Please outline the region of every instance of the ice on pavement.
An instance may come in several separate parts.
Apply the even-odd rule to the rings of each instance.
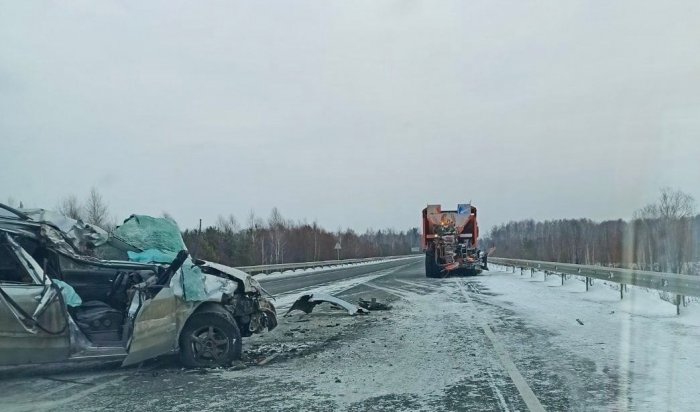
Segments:
[[[462,406],[482,402],[507,410],[523,408],[488,340],[479,327],[483,320],[489,324],[535,392],[551,410],[591,409],[616,410],[694,410],[700,399],[694,383],[700,382],[700,361],[696,355],[700,334],[697,304],[684,308],[680,317],[675,315],[675,306],[659,299],[657,292],[631,287],[622,301],[613,286],[597,281],[587,293],[582,281],[570,277],[562,287],[560,277],[552,275],[545,280],[543,273],[519,275],[495,270],[479,277],[443,279],[431,282],[421,279],[400,280],[390,285],[380,282],[380,275],[364,276],[315,289],[341,291],[360,284],[400,297],[388,321],[374,323],[374,333],[347,338],[337,348],[317,353],[313,358],[300,358],[289,363],[274,365],[271,371],[251,370],[252,374],[272,375],[283,380],[294,380],[300,370],[328,370],[329,375],[307,375],[319,400],[332,399],[340,409],[348,407],[379,407],[432,410],[433,400],[455,395]],[[514,322],[524,322],[525,327],[518,331],[511,330]],[[527,341],[528,334],[542,334]],[[556,406],[559,399],[566,403]],[[486,386],[490,392],[480,392]]]
[[[518,314],[527,318],[532,324],[556,332],[550,339],[552,343],[570,347],[572,351],[595,361],[598,368],[608,368],[618,372],[619,410],[696,410],[700,397],[697,385],[700,380],[700,357],[698,353],[700,341],[700,306],[692,300],[687,307],[681,307],[681,316],[676,316],[676,306],[659,298],[659,292],[630,286],[621,301],[618,285],[595,280],[589,291],[585,291],[585,283],[576,278],[568,278],[562,287],[559,275],[549,275],[545,281],[543,272],[535,272],[533,278],[527,270],[522,276],[518,273],[493,272],[482,280],[497,295],[493,299],[514,308]],[[576,321],[577,317],[585,324],[580,326]]]

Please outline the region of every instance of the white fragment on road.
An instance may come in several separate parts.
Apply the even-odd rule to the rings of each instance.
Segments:
[[[389,275],[402,268],[403,266],[393,268],[371,273],[368,275],[356,277],[312,288],[304,288],[284,293],[275,297],[274,304],[278,311],[289,309],[297,299],[300,293],[307,294],[322,294],[335,295],[357,286],[365,284],[377,278]]]
[[[482,328],[492,344],[500,361],[516,387],[526,405],[531,412],[545,412],[544,408],[511,359],[507,351],[481,314],[475,307],[473,312],[481,324]],[[461,281],[458,281],[457,284],[463,296],[469,301],[471,300]]]

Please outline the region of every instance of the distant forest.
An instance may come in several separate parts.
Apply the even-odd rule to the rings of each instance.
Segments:
[[[240,266],[297,262],[331,260],[339,258],[335,246],[340,243],[340,258],[345,259],[384,256],[406,255],[411,253],[411,248],[420,245],[420,235],[417,227],[407,231],[397,231],[393,229],[369,230],[361,234],[349,229],[332,232],[321,227],[316,223],[296,222],[283,218],[278,209],[273,208],[268,219],[262,219],[251,212],[243,226],[232,216],[225,218],[219,218],[217,224],[203,229],[200,235],[199,230],[185,230],[183,235],[188,248],[195,256],[233,266]]]
[[[631,220],[613,220],[596,222],[586,218],[539,221],[530,220],[514,221],[496,226],[480,242],[481,250],[487,250],[495,246],[494,256],[581,264],[591,264],[700,275],[700,215],[696,214],[695,201],[689,194],[664,187],[656,201],[637,210]],[[332,232],[316,224],[285,219],[275,206],[266,219],[251,212],[242,225],[234,216],[220,217],[214,225],[206,225],[201,231],[188,229],[183,232],[185,243],[194,256],[232,266],[240,266],[326,260],[337,259],[336,243],[341,244],[340,259],[410,254],[412,247],[420,247],[420,233],[417,227],[402,232],[393,229],[369,230],[361,234],[349,229]],[[91,223],[109,230],[117,225],[100,193],[93,188],[83,203],[74,196],[68,196],[61,201],[56,209],[64,215]],[[22,204],[9,199],[7,203],[17,206]]]
[[[699,274],[700,246],[700,215],[695,214],[695,202],[692,197],[680,191],[663,188],[657,201],[636,211],[633,219],[596,222],[589,219],[571,219],[540,221],[528,220],[509,222],[495,227],[483,242],[496,248],[494,256],[582,264],[629,267],[647,270],[691,274]]]

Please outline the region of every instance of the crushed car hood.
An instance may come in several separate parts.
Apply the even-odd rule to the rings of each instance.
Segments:
[[[201,268],[204,273],[208,273],[217,272],[239,281],[243,286],[245,293],[262,292],[262,287],[258,281],[248,274],[238,269],[212,262],[197,259],[193,262]]]

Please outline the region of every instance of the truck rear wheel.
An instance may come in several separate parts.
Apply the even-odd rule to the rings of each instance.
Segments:
[[[430,253],[426,253],[425,258],[425,269],[426,277],[431,278],[435,278],[440,277],[440,266],[436,263],[434,254]]]

